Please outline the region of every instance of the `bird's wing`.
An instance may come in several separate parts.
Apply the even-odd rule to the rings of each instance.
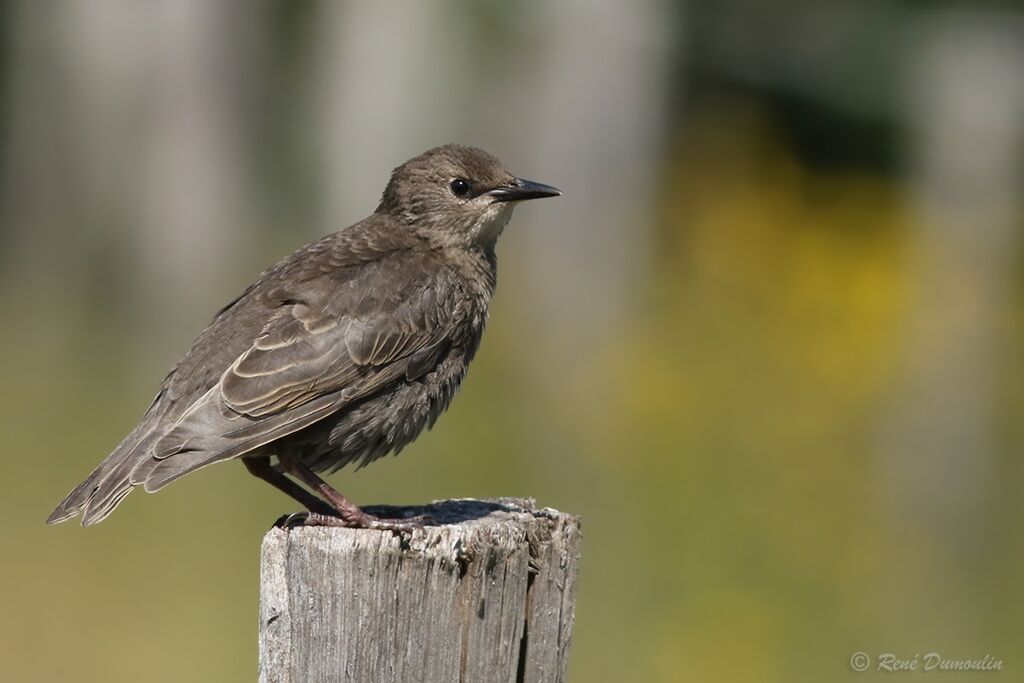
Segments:
[[[398,306],[358,313],[336,313],[328,309],[318,309],[304,303],[296,303],[280,311],[245,352],[238,357],[221,378],[218,389],[225,405],[238,414],[257,419],[284,412],[325,394],[349,387],[371,377],[377,369],[392,364],[444,339],[448,333],[443,307],[438,305],[435,289],[409,287],[411,301],[395,302]]]
[[[184,410],[177,422],[157,441],[151,452],[153,462],[141,463],[131,477],[132,483],[143,483],[152,491],[196,468],[245,453],[315,423],[353,401],[369,395],[397,379],[419,373],[423,356],[433,356],[448,341],[458,297],[434,269],[420,260],[394,257],[366,264],[342,283],[321,278],[291,291],[277,291],[273,293],[282,303],[250,346],[231,363],[218,382]]]

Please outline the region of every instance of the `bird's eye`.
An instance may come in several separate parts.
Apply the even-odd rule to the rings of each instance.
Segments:
[[[471,190],[470,184],[467,180],[460,178],[453,179],[450,184],[450,188],[453,194],[458,197],[465,197],[469,195]]]

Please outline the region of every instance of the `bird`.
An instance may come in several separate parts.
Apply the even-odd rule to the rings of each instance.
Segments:
[[[220,310],[166,376],[140,422],[94,470],[60,502],[46,522],[59,523],[80,515],[83,527],[101,522],[138,486],[151,493],[198,469],[229,460],[240,460],[251,473],[304,505],[300,524],[406,530],[419,522],[378,517],[360,508],[320,477],[352,463],[362,466],[408,445],[448,407],[479,347],[496,281],[495,245],[519,201],[562,195],[558,188],[512,176],[497,158],[478,148],[449,144],[428,150],[394,169],[375,211],[369,217],[304,246],[264,271],[255,282]]]

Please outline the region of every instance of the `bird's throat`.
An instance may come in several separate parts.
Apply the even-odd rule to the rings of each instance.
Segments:
[[[496,203],[488,207],[472,230],[473,240],[478,245],[489,248],[493,248],[497,239],[501,234],[512,216],[513,203]]]

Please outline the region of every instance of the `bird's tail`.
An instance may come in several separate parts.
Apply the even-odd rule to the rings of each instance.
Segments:
[[[82,525],[86,526],[97,523],[106,518],[135,486],[130,475],[140,459],[145,456],[153,440],[153,435],[144,422],[131,432],[115,450],[108,455],[93,472],[61,501],[47,519],[47,524],[56,524],[82,514]]]
[[[57,524],[72,518],[79,514],[87,504],[89,499],[96,487],[96,482],[103,476],[103,465],[106,461],[95,469],[88,477],[77,486],[60,502],[47,519],[47,524]]]

